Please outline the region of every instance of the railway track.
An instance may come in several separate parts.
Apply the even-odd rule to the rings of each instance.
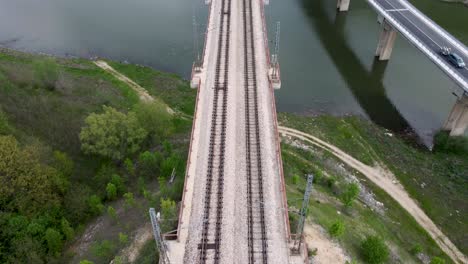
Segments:
[[[211,120],[211,125],[209,151],[205,190],[205,198],[203,208],[203,220],[201,236],[201,240],[198,248],[199,252],[199,263],[220,263],[220,250],[223,216],[223,200],[225,149],[227,106],[229,58],[230,31],[231,23],[231,0],[222,0],[222,11],[220,14],[220,28],[218,38],[218,42],[214,85],[213,108]]]
[[[243,0],[243,11],[244,45],[244,78],[245,100],[245,118],[246,140],[246,170],[247,192],[247,206],[248,248],[248,257],[249,263],[268,263],[268,246],[267,242],[264,203],[263,177],[259,120],[258,105],[258,95],[255,56],[255,51],[253,27],[252,0]]]

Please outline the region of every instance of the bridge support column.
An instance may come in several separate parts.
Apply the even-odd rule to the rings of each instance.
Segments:
[[[348,11],[350,3],[350,0],[337,0],[337,8],[340,12],[347,11]]]
[[[450,131],[450,136],[460,136],[464,134],[468,126],[468,95],[464,94],[461,98],[458,98],[450,113],[448,118],[443,127],[444,130]]]
[[[387,23],[385,19],[383,19],[382,24],[382,29],[379,40],[375,55],[380,59],[378,60],[387,60],[390,58],[394,44],[397,34],[397,32],[392,28],[390,24]]]

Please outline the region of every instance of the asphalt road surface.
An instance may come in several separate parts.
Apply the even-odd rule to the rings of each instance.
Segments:
[[[431,27],[427,22],[419,17],[414,10],[408,9],[406,5],[403,4],[401,0],[373,0],[381,7],[393,18],[406,28],[416,38],[423,43],[426,47],[430,49],[450,67],[455,71],[468,83],[468,66],[460,69],[447,60],[445,56],[440,53],[441,47],[446,47],[450,48],[452,52],[458,54],[464,61],[468,65],[468,54],[466,46],[462,44],[459,46],[453,45],[451,41],[442,34]],[[467,92],[468,92],[468,87],[461,87]],[[436,23],[429,19],[428,19],[429,22]]]

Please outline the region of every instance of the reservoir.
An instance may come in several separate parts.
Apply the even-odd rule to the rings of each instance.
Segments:
[[[282,88],[276,92],[277,110],[309,115],[327,113],[335,115],[355,114],[365,117],[382,126],[397,132],[413,129],[425,143],[430,145],[432,136],[443,124],[456,98],[452,93],[458,89],[452,81],[427,58],[400,35],[397,38],[391,59],[387,62],[374,61],[374,56],[380,30],[376,14],[364,0],[351,0],[350,12],[337,14],[335,0],[271,0],[265,11],[272,51],[274,44],[276,22],[280,20],[281,26],[279,59],[281,68]],[[95,56],[145,65],[161,70],[178,73],[185,78],[189,78],[192,64],[198,50],[202,49],[208,9],[203,0],[40,0],[0,0],[0,45],[23,51],[48,53],[60,56],[69,56],[90,58]],[[435,0],[413,0],[413,4],[464,43],[468,43],[468,8],[460,4],[439,2]]]

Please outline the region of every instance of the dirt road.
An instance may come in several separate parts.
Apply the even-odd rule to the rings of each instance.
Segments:
[[[404,208],[429,234],[436,242],[443,251],[456,263],[468,263],[468,259],[432,221],[409,195],[401,184],[396,181],[396,177],[390,172],[379,167],[371,167],[362,163],[338,148],[318,138],[311,135],[295,129],[279,126],[279,130],[280,134],[296,138],[328,151],[348,165],[361,173],[375,184],[381,188]]]

